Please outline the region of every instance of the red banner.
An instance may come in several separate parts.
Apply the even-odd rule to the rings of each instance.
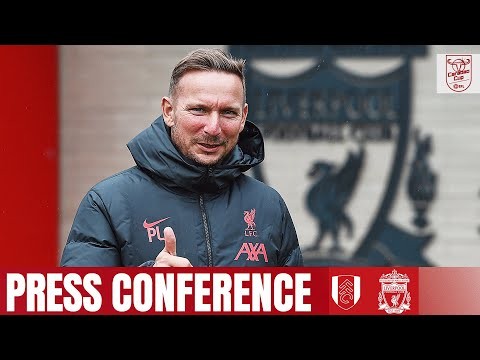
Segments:
[[[0,273],[0,315],[95,315],[172,315],[176,314],[195,315],[363,315],[400,316],[436,314],[480,314],[479,286],[472,280],[480,276],[480,268],[354,267],[306,267],[302,268],[98,268],[3,269]]]
[[[396,267],[307,267],[303,268],[66,268],[12,268],[0,270],[0,315],[95,315],[149,315],[172,315],[176,314],[195,315],[357,315],[403,316],[416,315],[469,315],[480,314],[480,281],[480,268]]]

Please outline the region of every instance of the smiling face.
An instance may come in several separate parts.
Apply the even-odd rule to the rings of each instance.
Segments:
[[[171,137],[174,144],[183,155],[202,165],[214,165],[220,162],[225,156],[229,154],[236,144],[240,133],[244,127],[248,111],[248,106],[244,101],[244,93],[242,81],[237,75],[224,72],[193,70],[183,75],[179,82],[175,94],[171,97],[162,97],[162,110],[165,123],[171,128]]]

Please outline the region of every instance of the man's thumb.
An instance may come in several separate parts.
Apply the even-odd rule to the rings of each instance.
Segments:
[[[170,227],[166,227],[164,230],[165,246],[164,250],[170,254],[176,256],[176,238],[173,229]]]

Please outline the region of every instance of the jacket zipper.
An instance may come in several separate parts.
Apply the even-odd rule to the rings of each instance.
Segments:
[[[206,244],[207,258],[207,266],[212,267],[213,267],[212,254],[211,242],[209,229],[207,215],[205,207],[203,195],[199,195],[199,204],[202,217],[202,221],[204,229],[205,235]]]

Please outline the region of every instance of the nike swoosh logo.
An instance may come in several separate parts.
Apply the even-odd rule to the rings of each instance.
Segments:
[[[171,217],[166,217],[168,218],[161,219],[157,221],[151,223],[147,223],[146,218],[143,223],[143,227],[147,229],[148,228],[150,228],[170,218]]]

